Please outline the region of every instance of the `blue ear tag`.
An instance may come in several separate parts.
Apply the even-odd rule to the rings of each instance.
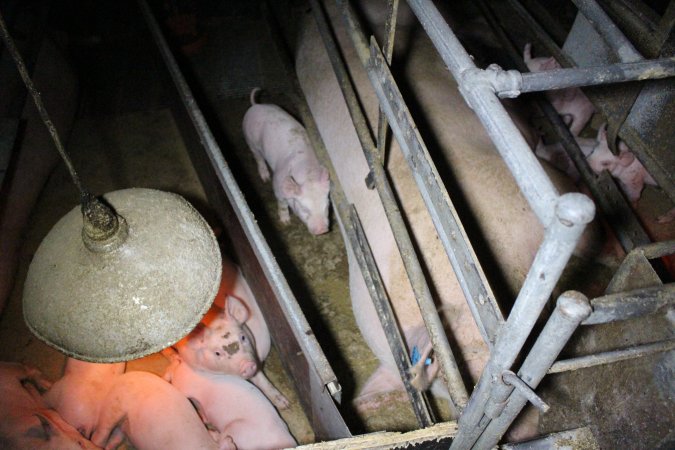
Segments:
[[[411,362],[414,366],[420,360],[421,356],[417,346],[414,346],[411,353]],[[429,366],[432,362],[431,358],[427,358],[425,361],[425,366]]]
[[[414,346],[412,350],[411,357],[411,362],[414,366],[419,361],[421,356],[417,347],[418,346]]]

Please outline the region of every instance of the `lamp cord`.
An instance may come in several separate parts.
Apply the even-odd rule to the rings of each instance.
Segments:
[[[34,102],[42,120],[47,128],[50,135],[72,178],[75,185],[79,191],[83,202],[90,197],[90,194],[84,189],[69,157],[66,153],[57,131],[46,110],[41,98],[41,94],[37,90],[31,80],[21,56],[8,32],[5,22],[0,12],[0,28],[2,33],[2,37],[15,63],[23,81]]]

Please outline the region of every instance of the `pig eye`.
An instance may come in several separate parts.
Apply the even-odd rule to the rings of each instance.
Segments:
[[[242,335],[240,338],[240,339],[242,343],[246,343],[247,341],[247,339],[245,335]]]
[[[221,355],[222,354],[218,351],[216,351],[214,352],[216,356],[220,357]]]

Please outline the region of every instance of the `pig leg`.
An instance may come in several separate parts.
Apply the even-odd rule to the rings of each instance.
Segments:
[[[257,164],[259,175],[264,183],[265,182],[269,181],[270,177],[270,173],[267,165],[264,159],[259,153],[254,151],[253,154]]]
[[[373,409],[379,408],[393,399],[398,399],[405,400],[407,396],[405,389],[397,371],[385,364],[381,364],[366,382],[359,395],[353,402],[358,411],[364,412]]]
[[[280,221],[285,225],[290,224],[291,219],[290,216],[289,207],[288,203],[286,199],[278,199],[278,209]]]
[[[96,445],[107,449],[111,448],[114,449],[112,445],[121,443],[120,435],[124,436],[124,434],[121,430],[121,425],[127,418],[125,416],[118,420],[114,420],[119,412],[116,408],[109,408],[104,411],[97,427],[90,440]]]
[[[266,397],[270,399],[273,404],[279,409],[286,409],[290,406],[290,402],[288,400],[270,381],[262,371],[259,371],[249,380],[261,390]]]

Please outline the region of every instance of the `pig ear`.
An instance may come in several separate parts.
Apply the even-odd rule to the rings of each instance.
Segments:
[[[229,316],[234,318],[238,323],[244,323],[248,320],[249,316],[249,311],[247,307],[242,301],[237,298],[232,296],[228,296],[226,300],[226,304],[227,312]]]
[[[301,193],[301,188],[299,184],[294,180],[292,176],[288,175],[283,181],[282,187],[282,191],[286,197],[298,197]]]

